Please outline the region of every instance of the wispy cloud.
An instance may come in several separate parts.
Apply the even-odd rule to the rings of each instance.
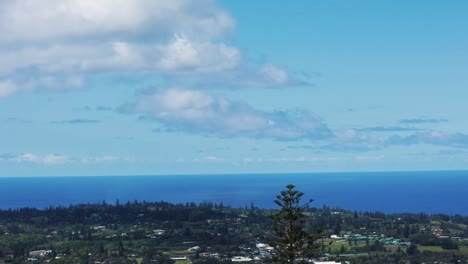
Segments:
[[[240,160],[241,163],[251,164],[254,163],[323,163],[321,162],[331,163],[339,161],[344,159],[342,157],[332,156],[293,156],[289,157],[275,157],[271,158],[259,157],[245,157]]]
[[[351,152],[356,152],[376,150],[381,149],[383,145],[383,139],[378,137],[373,137],[366,133],[360,132],[359,130],[351,129],[342,129],[334,131],[334,135],[331,139],[319,142],[314,146],[318,150],[332,151]]]
[[[155,121],[161,123],[170,130],[207,134],[222,137],[237,137],[270,138],[280,140],[323,139],[331,136],[331,131],[321,119],[305,111],[279,111],[269,112],[258,110],[245,103],[231,101],[221,96],[213,96],[201,91],[186,89],[173,88],[169,89],[157,90],[149,94],[143,95],[134,103],[124,107],[124,112],[143,114]]]
[[[51,123],[58,124],[89,124],[98,123],[102,122],[100,120],[90,119],[73,119],[69,120],[54,121]]]
[[[77,111],[78,112],[82,111],[86,112],[91,111],[112,111],[115,109],[112,107],[101,105],[99,105],[94,107],[90,106],[85,106],[81,107],[73,108],[73,111]]]
[[[404,145],[427,144],[450,147],[463,148],[468,148],[468,135],[461,133],[449,133],[437,131],[432,131],[430,132],[417,133],[407,136],[400,136],[398,135],[390,137],[386,142],[387,145]]]
[[[10,117],[6,119],[6,122],[10,123],[25,124],[29,124],[34,122],[31,120],[20,118],[12,117]]]
[[[0,162],[9,163],[39,164],[44,165],[58,165],[66,163],[69,164],[88,165],[105,164],[123,162],[132,162],[136,160],[128,157],[121,157],[113,155],[89,156],[83,156],[81,157],[64,155],[60,154],[45,154],[23,153],[19,154],[5,153],[0,153]]]
[[[399,123],[406,124],[416,124],[433,123],[439,123],[448,122],[448,119],[442,118],[412,118],[410,119],[403,119],[399,120]]]
[[[29,153],[26,153],[22,154],[0,154],[0,161],[3,162],[27,163],[41,164],[48,165],[54,165],[63,163],[67,161],[67,157],[62,155],[54,154],[50,154],[40,155]]]
[[[438,131],[432,131],[413,133],[405,136],[399,135],[393,135],[385,138],[377,137],[372,137],[365,134],[359,133],[357,131],[349,130],[348,132],[349,136],[336,136],[329,139],[308,144],[288,146],[289,149],[307,149],[318,152],[321,151],[344,152],[364,152],[383,149],[396,146],[427,145],[432,145],[442,147],[456,148],[463,149],[468,149],[468,134],[460,133],[450,133]]]
[[[412,127],[392,126],[378,126],[374,127],[369,127],[357,129],[360,131],[365,132],[395,132],[414,131],[423,131],[428,129],[424,129]]]
[[[15,83],[13,81],[9,80],[0,80],[0,97],[5,97],[10,95],[18,91],[19,89]]]
[[[60,91],[81,89],[83,86],[83,81],[81,77],[70,75],[66,76],[62,75],[46,74],[44,75],[36,73],[31,73],[27,75],[21,74],[22,69],[18,69],[18,72],[14,72],[6,74],[2,74],[0,70],[0,98],[9,96],[19,92],[29,92],[37,90]],[[2,57],[2,51],[0,45],[0,60]]]
[[[110,155],[103,155],[105,156],[100,156],[84,157],[77,159],[74,160],[77,161],[82,164],[96,164],[111,163],[118,162],[126,160],[116,156]]]
[[[354,159],[356,161],[362,162],[375,161],[380,161],[384,159],[384,156],[382,155],[371,156],[367,155],[357,155],[359,156],[355,156]]]
[[[114,109],[112,107],[104,106],[97,106],[95,109],[98,111],[113,111]]]

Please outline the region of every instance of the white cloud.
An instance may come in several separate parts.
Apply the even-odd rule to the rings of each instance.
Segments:
[[[311,139],[326,138],[330,136],[331,132],[321,119],[306,112],[296,111],[286,111],[268,112],[257,110],[246,104],[230,101],[222,96],[213,96],[200,91],[186,89],[172,88],[171,89],[159,90],[142,96],[133,104],[126,107],[126,111],[135,113],[144,114],[165,125],[171,130],[200,133],[205,133],[222,137],[228,137],[232,136],[270,138],[284,140],[294,140],[306,138]]]
[[[178,83],[179,79],[188,80],[184,85],[194,86],[198,84],[216,86],[221,82],[223,86],[240,87],[267,87],[305,84],[292,77],[283,69],[268,63],[260,67],[251,67],[248,61],[244,61],[240,50],[226,43],[225,36],[235,28],[235,21],[227,12],[218,7],[214,1],[206,0],[194,1],[182,0],[165,1],[147,0],[53,0],[49,1],[31,0],[16,1],[0,1],[0,73],[0,96],[4,97],[20,91],[31,91],[40,89],[53,90],[62,90],[84,86],[84,81],[88,75],[104,73],[149,74],[164,75],[169,83]],[[74,82],[62,81],[75,75]],[[53,81],[43,80],[48,78]]]
[[[167,45],[159,47],[159,51],[161,52],[161,57],[157,65],[163,70],[169,71],[174,70],[186,69],[204,71],[218,71],[235,68],[240,63],[240,51],[233,47],[228,46],[222,43],[221,44],[205,43],[192,43],[185,35],[175,35],[173,42],[172,42]]]
[[[31,163],[49,165],[54,165],[63,163],[67,161],[67,157],[62,155],[52,154],[40,155],[28,153],[24,153],[26,154],[12,155],[4,155],[0,157],[0,161],[14,162],[21,163]]]
[[[138,38],[150,34],[159,38],[172,36],[173,32],[184,32],[192,36],[203,36],[209,38],[222,36],[225,32],[233,29],[235,25],[233,18],[215,5],[213,1],[203,0],[195,2],[180,0],[165,1],[157,0],[50,0],[46,2],[39,0],[22,0],[20,1],[1,1],[0,6],[0,39],[2,43],[49,42],[63,41],[72,42],[94,36],[98,39],[107,38]]]
[[[236,66],[240,55],[237,49],[222,43],[223,36],[234,28],[236,22],[228,13],[221,9],[212,1],[202,0],[195,3],[183,0],[165,1],[143,0],[53,0],[49,1],[26,0],[22,1],[0,1],[0,80],[0,96],[4,97],[20,91],[28,91],[42,89],[60,90],[83,86],[83,79],[74,78],[71,82],[65,81],[57,82],[72,76],[121,71],[132,73],[149,72],[155,74],[169,73],[190,67],[213,71]],[[172,38],[180,31],[182,37]]]
[[[199,53],[188,40],[187,37],[175,35],[175,41],[166,46],[161,48],[163,56],[159,62],[159,66],[164,69],[170,70],[179,68],[192,67],[199,65],[200,57]]]
[[[282,88],[290,86],[310,86],[311,84],[308,80],[295,75],[282,68],[273,65],[269,63],[264,64],[258,67],[254,67],[247,65],[248,63],[243,60],[241,53],[230,52],[231,55],[227,56],[223,64],[219,63],[217,64],[213,63],[208,65],[218,66],[216,67],[207,67],[203,68],[199,67],[196,72],[196,76],[188,75],[184,75],[179,78],[174,78],[173,83],[178,85],[187,87],[195,83],[200,87],[207,88],[227,87],[236,89],[241,88]],[[214,69],[218,70],[217,74],[212,73]],[[215,50],[213,47],[211,50]],[[223,57],[221,55],[217,57]]]
[[[43,75],[36,78],[14,82],[10,80],[4,81],[0,81],[0,97],[6,97],[14,93],[19,92],[32,91],[37,89],[48,90],[63,91],[61,90],[79,89],[83,87],[84,83],[83,79],[79,76],[65,76],[47,75]]]
[[[184,35],[176,35],[166,42],[148,43],[140,43],[124,41],[116,41],[102,42],[95,44],[80,43],[68,44],[55,44],[46,48],[40,47],[28,47],[21,49],[0,51],[0,59],[2,63],[0,67],[0,75],[14,74],[17,70],[30,69],[37,71],[42,75],[61,74],[76,74],[123,71],[137,73],[145,72],[160,73],[175,73],[186,70],[212,72],[221,71],[237,67],[241,59],[241,55],[239,50],[221,43],[214,43],[198,40],[192,40]]]
[[[112,49],[114,53],[108,66],[112,67],[112,65],[120,67],[135,67],[137,68],[144,67],[145,62],[141,52],[136,49],[128,43],[119,41],[112,43]]]
[[[208,156],[203,159],[209,162],[221,162],[226,160],[223,158],[218,157],[214,156]]]
[[[13,154],[0,154],[0,162],[15,163],[27,163],[32,164],[53,165],[57,165],[65,163],[70,164],[90,165],[95,164],[106,164],[120,162],[132,162],[137,161],[133,158],[116,156],[112,155],[92,156],[81,157],[71,156],[56,154],[43,154],[45,155],[31,153]]]
[[[16,85],[16,84],[9,80],[1,82],[0,83],[0,97],[4,97],[9,95],[17,91],[18,89]]]
[[[264,74],[266,78],[267,78],[276,84],[283,84],[287,82],[288,80],[288,76],[287,72],[283,69],[281,69],[271,64],[265,64],[259,69],[260,73]]]

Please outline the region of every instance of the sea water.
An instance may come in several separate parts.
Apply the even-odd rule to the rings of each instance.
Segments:
[[[359,211],[379,211],[387,213],[403,212],[420,213],[418,212],[468,215],[468,171],[432,171],[428,172],[377,172],[355,173],[328,173],[213,175],[129,176],[61,177],[0,177],[0,209],[27,207],[42,208],[61,205],[65,206],[82,203],[100,203],[104,201],[108,203],[135,201],[166,201],[174,203],[198,202],[209,201],[237,207],[254,206],[264,208],[275,208],[273,201],[276,195],[290,183],[295,184],[297,189],[305,193],[304,199],[314,199],[312,206],[320,207],[324,205]]]

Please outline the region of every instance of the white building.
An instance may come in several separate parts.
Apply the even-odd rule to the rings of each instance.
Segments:
[[[248,257],[236,256],[232,258],[231,261],[234,262],[247,262],[252,261],[252,259]]]

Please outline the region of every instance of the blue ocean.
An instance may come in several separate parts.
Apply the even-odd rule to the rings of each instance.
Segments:
[[[468,171],[432,171],[428,172],[378,172],[356,173],[323,173],[289,174],[215,175],[142,176],[59,177],[0,177],[0,209],[27,207],[42,208],[53,206],[86,203],[100,203],[104,201],[110,203],[132,201],[165,201],[176,203],[211,201],[237,207],[254,205],[263,208],[275,208],[274,198],[289,183],[296,185],[297,189],[306,193],[305,198],[315,199],[313,206],[320,207],[324,205],[359,211],[379,211],[387,213],[406,212],[416,213],[423,212],[468,215]]]

